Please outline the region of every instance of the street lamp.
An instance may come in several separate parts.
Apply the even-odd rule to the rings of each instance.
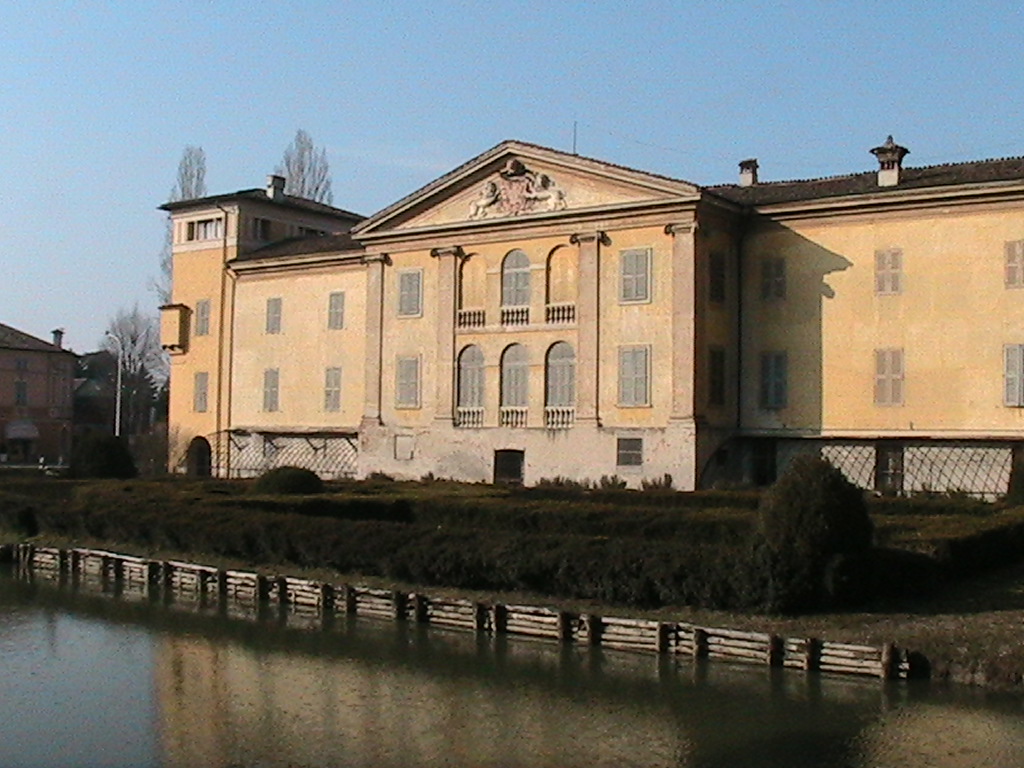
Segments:
[[[109,331],[105,334],[117,345],[117,368],[116,383],[115,408],[114,433],[116,437],[120,437],[121,431],[121,409],[122,387],[123,349],[121,340]]]

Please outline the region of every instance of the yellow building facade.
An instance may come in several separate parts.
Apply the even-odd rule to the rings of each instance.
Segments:
[[[1005,492],[1024,411],[1024,198],[1024,160],[1004,160],[902,169],[904,149],[890,141],[875,149],[879,169],[847,176],[796,182],[759,182],[756,161],[741,162],[740,183],[705,187],[520,142],[505,142],[368,218],[274,194],[274,180],[268,188],[168,205],[175,227],[173,303],[164,309],[164,344],[172,352],[171,421],[179,449],[171,464],[228,475],[251,475],[280,464],[304,464],[329,477],[384,473],[409,479],[429,475],[470,481],[620,478],[632,486],[670,480],[679,488],[769,481],[798,451],[822,452],[863,486],[895,491],[959,489],[990,496]],[[223,230],[201,223],[224,215]]]

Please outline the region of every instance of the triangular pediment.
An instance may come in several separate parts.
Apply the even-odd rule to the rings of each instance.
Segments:
[[[352,231],[360,237],[463,225],[484,228],[488,223],[554,217],[582,212],[641,207],[645,204],[691,199],[700,194],[700,188],[689,183],[520,142],[508,141],[497,146],[362,222]]]

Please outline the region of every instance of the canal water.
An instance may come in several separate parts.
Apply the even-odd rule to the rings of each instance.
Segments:
[[[0,574],[0,765],[5,768],[99,766],[265,767],[348,766],[524,766],[691,766],[704,768],[838,766],[924,768],[1024,765],[1024,698],[968,689],[823,676],[719,663],[703,663],[483,636],[366,619],[339,619],[328,628],[302,629],[277,615],[235,619],[199,605],[155,603],[40,582],[31,583]]]

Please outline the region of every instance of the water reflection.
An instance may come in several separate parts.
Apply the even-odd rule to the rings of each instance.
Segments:
[[[803,675],[792,672],[685,661],[504,639],[362,619],[340,619],[321,631],[296,630],[273,614],[256,623],[186,611],[145,601],[128,602],[0,580],[0,647],[11,696],[0,707],[0,765],[331,766],[701,766],[963,766],[1024,764],[1020,699],[995,700],[972,691],[942,692],[923,686]],[[66,741],[83,759],[60,762],[40,747],[54,731],[68,734]]]

